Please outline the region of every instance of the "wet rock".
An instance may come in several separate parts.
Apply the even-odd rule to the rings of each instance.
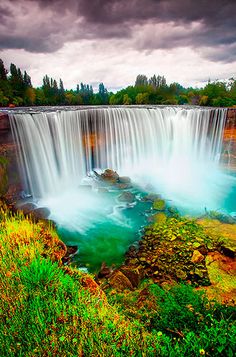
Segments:
[[[130,184],[131,183],[131,179],[130,178],[126,176],[121,176],[123,177],[119,177],[118,182],[122,184]]]
[[[147,194],[149,195],[144,196],[142,200],[145,201],[150,201],[152,202],[158,199],[160,199],[161,196],[159,194],[151,193]]]
[[[103,187],[99,187],[97,190],[97,192],[102,193],[108,193],[109,191],[107,188]]]
[[[165,201],[161,199],[156,199],[153,203],[153,209],[156,210],[160,211],[164,211],[166,206]]]
[[[148,216],[148,221],[160,224],[165,223],[165,222],[167,218],[167,216],[163,213],[160,212],[160,213],[155,214],[149,217]]]
[[[68,264],[70,263],[72,259],[78,252],[78,247],[76,246],[66,246],[66,253],[64,257],[62,259],[63,264],[67,265]]]
[[[30,213],[31,211],[35,210],[37,206],[33,203],[27,203],[23,205],[18,208],[26,215]]]
[[[169,207],[168,206],[168,210],[171,215],[178,215],[179,213],[177,208],[175,207],[171,207],[173,206]]]
[[[41,207],[41,208],[34,209],[34,210],[30,212],[32,217],[37,220],[43,220],[48,218],[50,214],[50,210],[49,209],[45,207]]]
[[[133,186],[131,184],[121,183],[117,183],[116,182],[115,187],[121,190],[129,189]]]
[[[106,169],[100,176],[100,178],[104,181],[111,183],[116,183],[118,181],[119,177],[118,173],[115,171],[108,169]]]
[[[132,193],[128,191],[124,192],[122,192],[122,194],[118,196],[118,200],[121,202],[124,202],[131,203],[135,201],[135,195]]]
[[[109,285],[113,287],[115,289],[119,291],[122,291],[126,289],[131,289],[132,291],[133,287],[132,284],[129,279],[128,279],[126,275],[124,275],[121,271],[117,270],[113,272],[108,282],[109,282]]]
[[[192,263],[196,264],[202,262],[204,260],[204,256],[197,250],[194,250],[193,253],[191,260]]]
[[[133,245],[129,247],[129,249],[126,254],[125,253],[126,258],[135,258],[137,254],[137,250],[135,246],[133,246]]]
[[[103,262],[101,266],[100,270],[97,276],[99,278],[107,278],[111,275],[112,271],[112,269],[111,268],[107,266],[105,262]]]

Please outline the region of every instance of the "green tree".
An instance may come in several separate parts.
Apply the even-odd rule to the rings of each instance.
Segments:
[[[148,79],[146,75],[140,74],[136,77],[135,85],[136,87],[141,86],[147,86],[148,84]]]
[[[139,93],[138,95],[137,93],[136,100],[136,104],[148,104],[149,102],[149,97],[148,93]]]
[[[127,95],[129,94],[125,94],[123,97],[123,103],[124,105],[128,105],[132,104],[132,99]]]

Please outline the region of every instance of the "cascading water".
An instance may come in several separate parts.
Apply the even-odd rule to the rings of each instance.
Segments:
[[[195,207],[214,206],[222,192],[219,164],[226,110],[222,109],[185,109],[166,107],[168,108],[109,108],[30,114],[15,114],[11,121],[14,134],[21,149],[20,153],[21,163],[24,174],[25,183],[35,199],[46,199],[50,196],[57,196],[70,189],[76,189],[84,176],[94,168],[102,169],[111,168],[119,172],[135,178],[142,182],[152,183],[154,187],[179,204],[184,204]]]
[[[203,212],[205,207],[209,209],[225,208],[226,198],[235,183],[235,179],[223,172],[220,168],[223,132],[225,124],[226,109],[189,109],[173,107],[137,108],[109,108],[89,108],[71,111],[65,111],[29,113],[11,115],[12,130],[19,147],[19,159],[26,190],[32,194],[34,202],[41,206],[47,206],[51,212],[50,218],[56,221],[59,227],[66,230],[64,236],[67,244],[80,244],[80,257],[84,256],[84,262],[97,260],[97,267],[103,261],[115,263],[114,255],[122,256],[130,243],[137,239],[134,233],[145,222],[142,213],[146,209],[141,201],[137,201],[132,210],[124,210],[126,204],[117,204],[117,192],[102,193],[84,190],[80,183],[92,169],[101,170],[108,168],[115,170],[121,175],[127,175],[140,185],[151,184],[153,192],[160,193],[176,205],[185,209],[189,212]]]

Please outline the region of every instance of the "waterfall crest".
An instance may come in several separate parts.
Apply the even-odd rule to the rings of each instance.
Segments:
[[[198,200],[200,195],[208,195],[207,191],[211,191],[209,184],[213,183],[218,172],[226,114],[226,109],[203,109],[199,108],[189,109],[173,107],[139,108],[89,108],[72,111],[45,112],[32,114],[11,114],[11,124],[14,136],[20,148],[20,163],[26,187],[34,198],[45,198],[49,195],[57,195],[69,188],[76,188],[91,169],[101,169],[110,168],[126,175],[145,181],[150,182],[166,195],[177,197],[177,201],[186,200],[191,194]]]

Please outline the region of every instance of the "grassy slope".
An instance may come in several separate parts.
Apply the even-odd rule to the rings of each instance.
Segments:
[[[119,293],[112,291],[106,296],[99,288],[90,276],[61,265],[60,260],[66,249],[51,228],[33,222],[20,216],[11,217],[3,212],[0,228],[0,271],[1,291],[0,312],[1,316],[0,333],[0,357],[55,356],[196,356],[205,354],[211,356],[233,356],[236,328],[233,324],[235,309],[212,305],[189,287],[179,285],[166,292],[155,284],[147,284],[132,292]]]

